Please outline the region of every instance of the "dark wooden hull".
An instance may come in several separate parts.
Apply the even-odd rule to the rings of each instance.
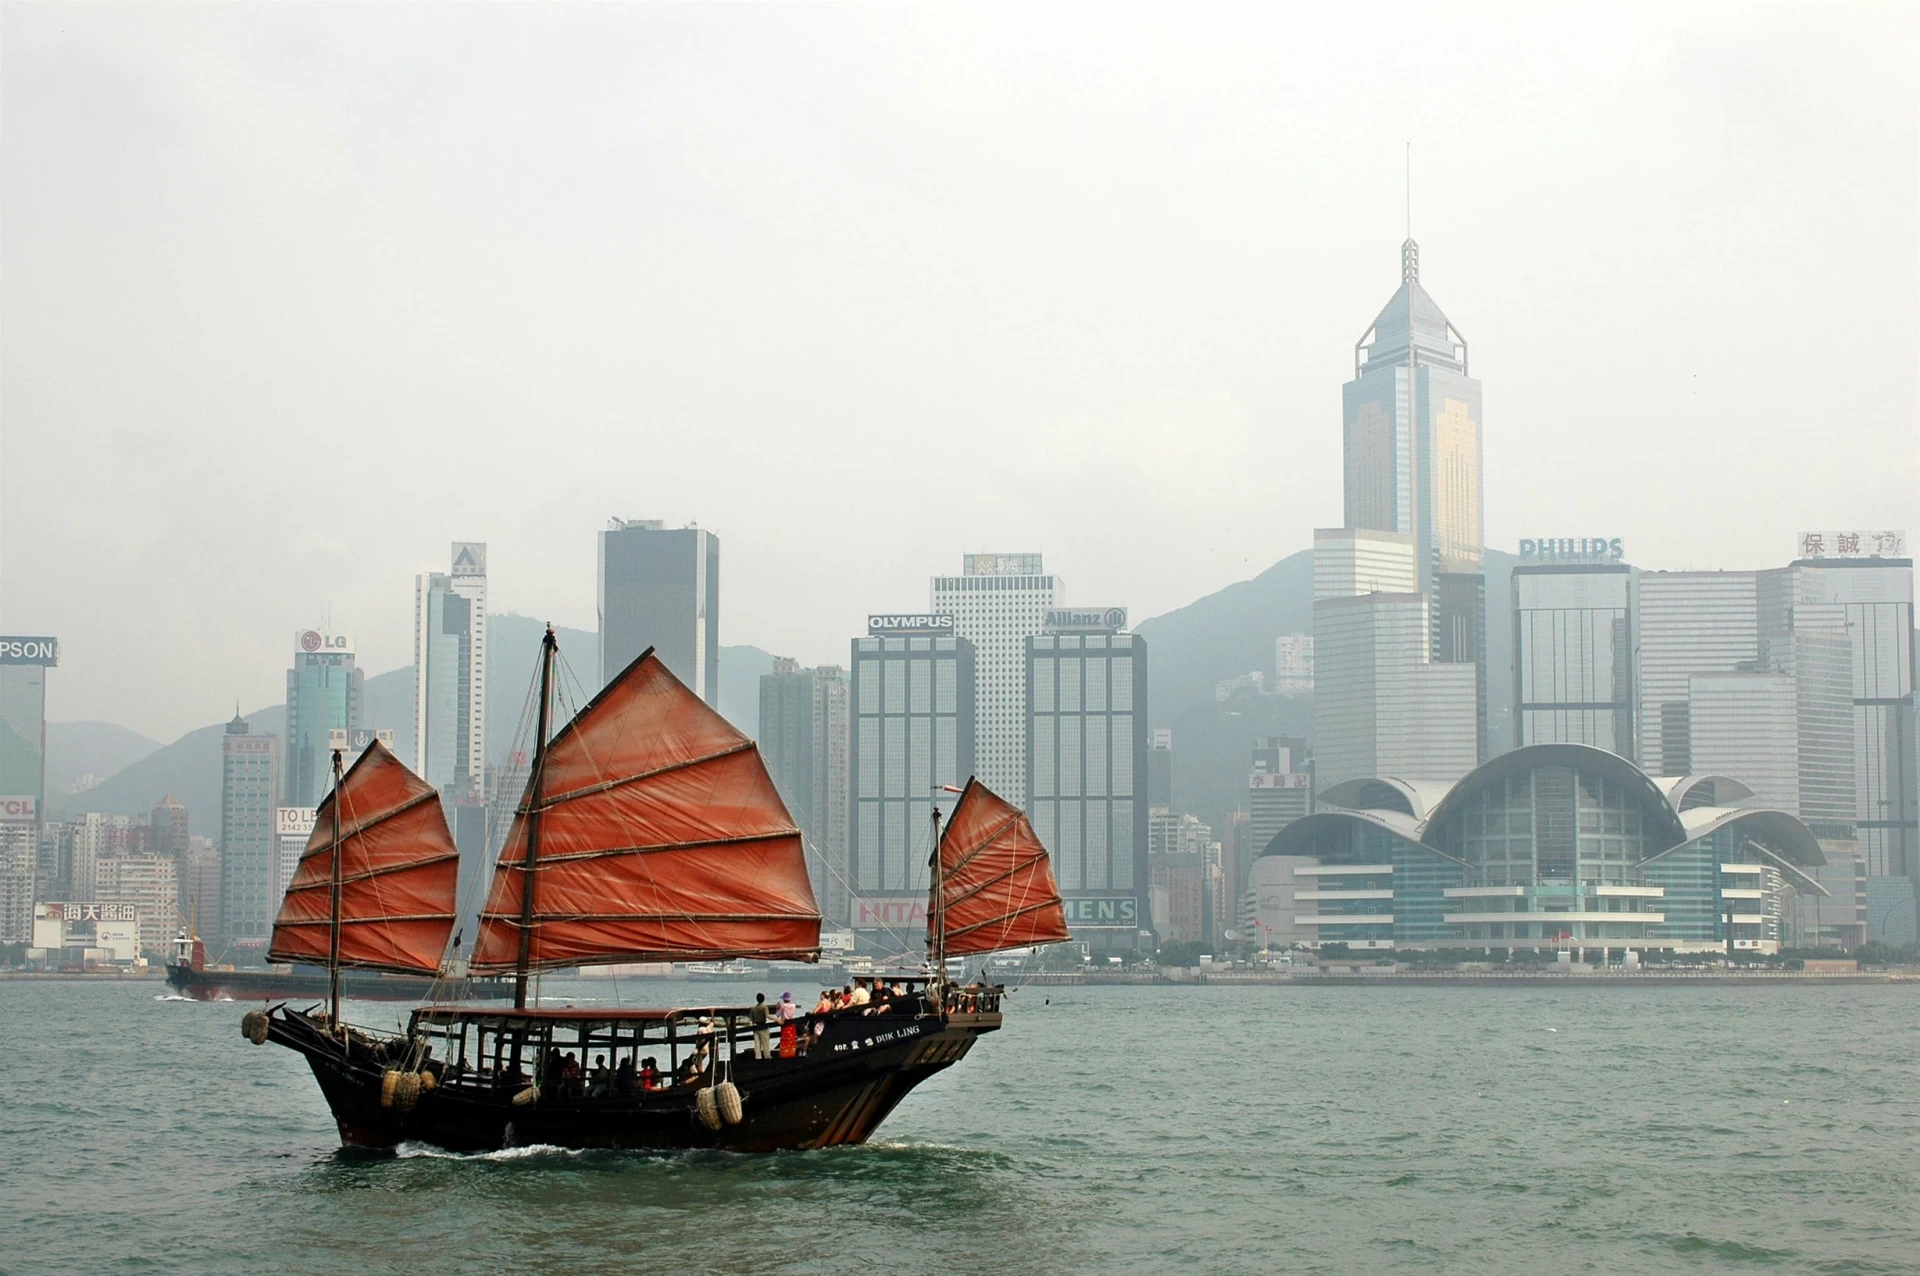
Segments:
[[[177,992],[197,1000],[236,1000],[325,999],[329,994],[329,981],[325,972],[297,971],[281,973],[265,969],[223,970],[197,970],[185,964],[169,963],[165,971],[168,984]],[[445,979],[360,972],[342,972],[341,981],[342,997],[358,1000],[419,1002],[430,999],[449,1001],[510,999],[513,995],[513,981],[505,979]]]
[[[749,1153],[863,1143],[913,1087],[962,1058],[979,1036],[1000,1026],[997,1012],[850,1017],[831,1024],[807,1055],[792,1059],[739,1057],[732,1062],[732,1079],[744,1099],[742,1122],[711,1130],[698,1119],[695,1089],[682,1087],[626,1097],[558,1097],[517,1105],[507,1090],[449,1084],[424,1091],[404,1113],[382,1103],[383,1066],[370,1057],[345,1057],[339,1039],[328,1034],[322,1020],[281,1007],[269,1015],[267,1038],[305,1056],[348,1145],[385,1149],[413,1140],[456,1151],[490,1151],[516,1146],[550,1145],[573,1149],[721,1149]]]

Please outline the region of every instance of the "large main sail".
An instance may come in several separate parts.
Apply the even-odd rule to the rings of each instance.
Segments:
[[[801,833],[785,808],[752,742],[684,686],[650,650],[618,676],[550,742],[537,764],[500,856],[469,967],[478,974],[519,970],[524,931],[527,970],[642,960],[698,960],[734,957],[817,960],[820,918],[807,876]],[[524,924],[528,878],[533,891],[530,925]],[[536,834],[531,869],[528,863],[529,832]]]
[[[335,877],[334,806],[339,805],[340,967],[413,974],[438,974],[454,921],[458,855],[435,789],[375,740],[317,809],[315,827],[296,867],[272,930],[269,960],[326,964],[330,954]]]
[[[939,896],[928,925],[944,931],[940,952],[949,957],[1064,941],[1070,938],[1047,852],[1026,816],[976,780],[970,780],[952,814],[939,844]]]

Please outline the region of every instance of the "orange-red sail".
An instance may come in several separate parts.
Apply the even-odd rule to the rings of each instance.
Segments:
[[[1063,941],[1069,939],[1060,895],[1050,868],[1048,853],[1025,815],[975,780],[969,781],[940,840],[942,917],[945,954],[955,956]]]
[[[436,791],[377,741],[371,744],[317,809],[315,828],[294,872],[272,930],[270,960],[326,964],[330,951],[334,870],[334,804],[338,802],[341,893],[340,966],[418,974],[438,974],[454,921],[458,855]]]
[[[735,957],[816,960],[821,920],[808,881],[801,838],[752,742],[685,687],[650,650],[607,686],[547,747],[500,855],[469,968],[476,972],[515,971],[520,950],[530,816],[538,816],[528,970],[633,960],[681,960]]]

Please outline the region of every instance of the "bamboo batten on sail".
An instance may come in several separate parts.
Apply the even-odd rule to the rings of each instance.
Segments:
[[[1061,899],[1050,868],[1048,854],[1025,815],[973,779],[956,805],[940,843],[941,920],[944,924],[943,953],[958,956],[1068,940]]]
[[[538,821],[528,970],[604,962],[722,958],[817,959],[820,919],[806,873],[801,834],[784,806],[753,743],[690,691],[649,651],[614,680],[548,745],[502,849],[470,964],[474,973],[515,971],[520,953],[530,815]]]
[[[317,810],[315,828],[295,869],[274,925],[268,957],[274,961],[325,964],[329,959],[334,881],[334,803],[339,802],[340,966],[408,974],[438,974],[454,920],[458,855],[436,791],[377,741],[371,744]]]

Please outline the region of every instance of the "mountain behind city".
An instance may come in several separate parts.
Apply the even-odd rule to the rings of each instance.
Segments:
[[[1264,735],[1308,737],[1312,723],[1312,697],[1216,691],[1219,684],[1252,672],[1272,672],[1278,635],[1312,631],[1313,552],[1297,550],[1257,575],[1134,626],[1148,644],[1151,725],[1174,731],[1173,805],[1222,829],[1231,811],[1245,804],[1243,778],[1252,741]],[[187,806],[193,833],[214,836],[219,829],[222,719],[162,745],[117,724],[96,722],[48,723],[48,818],[64,819],[85,811],[143,814],[169,794]],[[489,615],[490,674],[487,719],[490,762],[498,763],[528,738],[541,620],[512,613]],[[774,654],[751,645],[721,646],[719,711],[748,735],[758,735],[759,677],[771,671]],[[414,754],[411,665],[365,677],[362,724],[393,730],[395,749],[403,759]],[[590,699],[598,673],[597,634],[563,627],[555,629],[562,656],[557,696],[566,716]],[[1504,728],[1511,695],[1507,677],[1511,636],[1504,625],[1489,621],[1490,717],[1496,737]],[[1486,550],[1488,617],[1505,616],[1512,556]],[[239,711],[254,731],[286,734],[284,703]],[[72,793],[67,790],[90,776],[106,778]]]

